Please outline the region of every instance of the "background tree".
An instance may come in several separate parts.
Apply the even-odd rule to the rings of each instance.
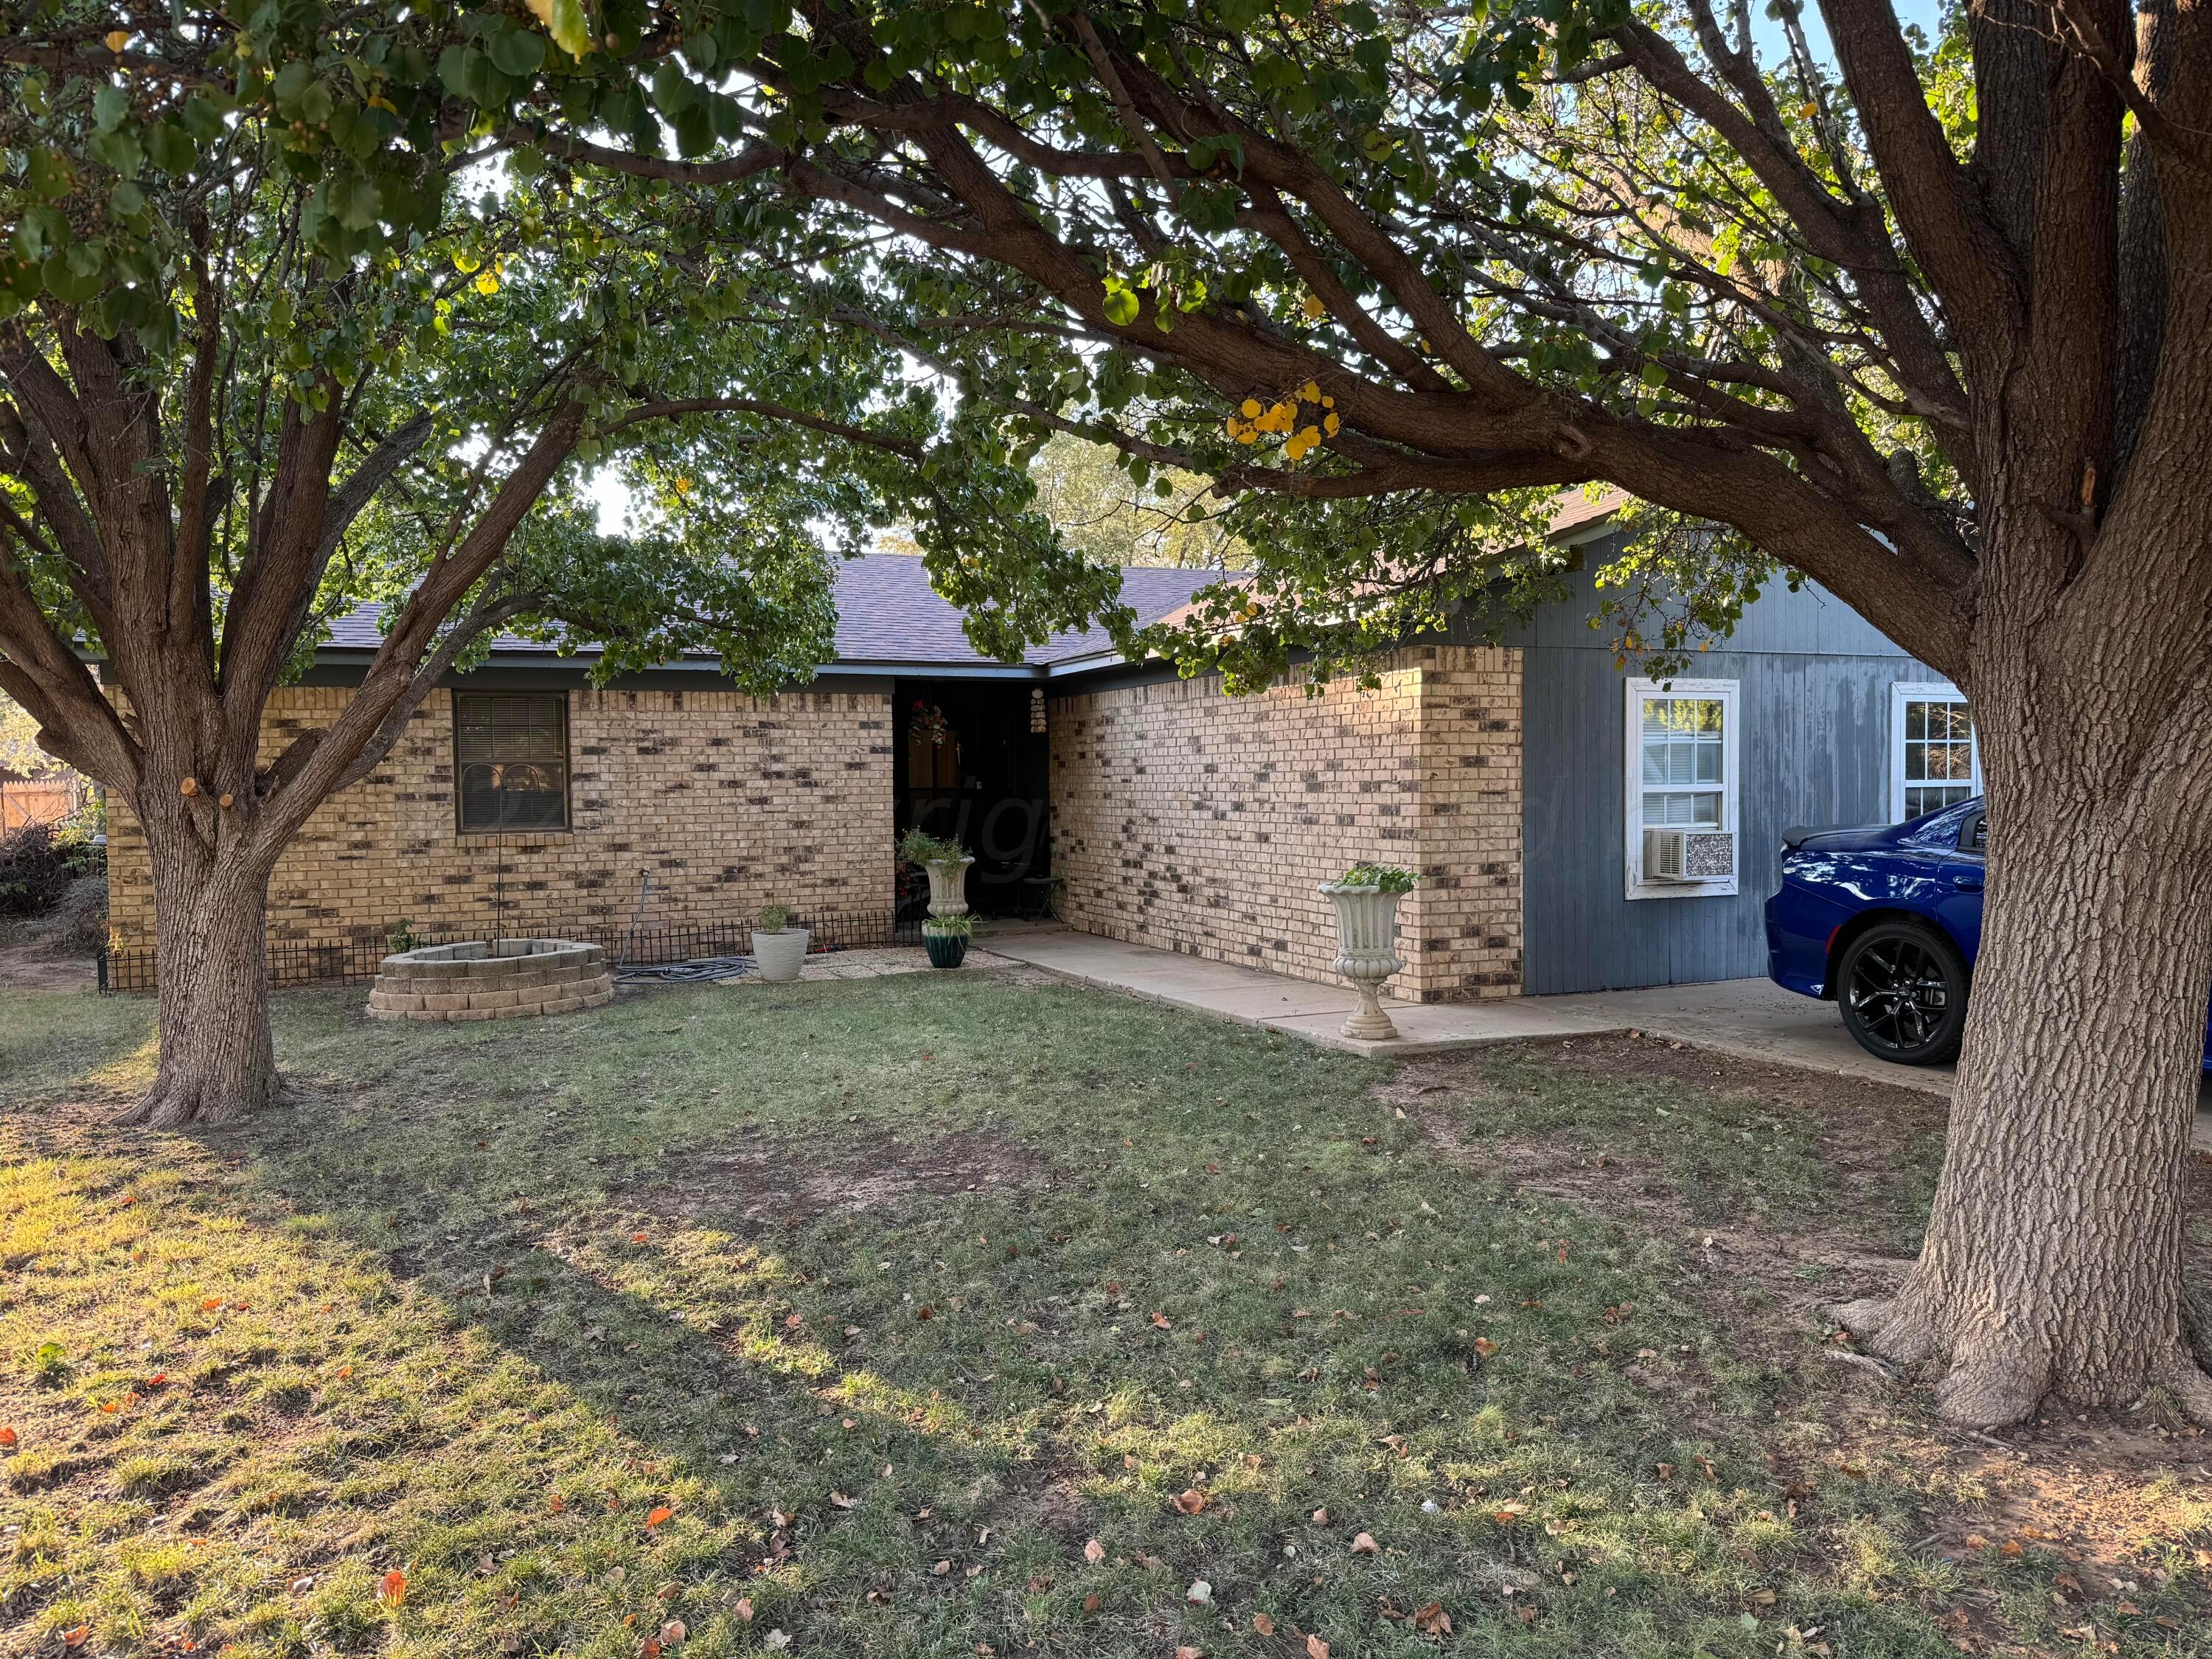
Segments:
[[[1472,9],[1222,0],[1093,4],[880,3],[606,8],[608,50],[640,68],[681,154],[657,155],[658,134],[523,98],[536,141],[611,168],[710,181],[742,164],[876,232],[872,328],[1006,417],[994,436],[1020,449],[1067,429],[1121,447],[1133,476],[1169,465],[1216,476],[1256,561],[1252,588],[1220,593],[1177,648],[1257,681],[1310,646],[1325,671],[1500,580],[1525,593],[1547,580],[1540,554],[1498,555],[1540,493],[1598,481],[1729,537],[1677,537],[1646,568],[1698,580],[1661,646],[1726,620],[1774,562],[1811,574],[1974,699],[1995,830],[1984,945],[1943,1177],[1920,1262],[1894,1297],[1843,1311],[1880,1352],[1948,1360],[1942,1408],[1975,1424],[2017,1419],[2048,1389],[2109,1405],[2161,1381],[2212,1418],[2212,1385],[2188,1358],[2179,1272],[2181,1181],[2212,950],[2212,14],[2179,0],[1978,0],[1925,40],[1880,0],[1822,0],[1827,58],[1796,0],[1777,0],[1762,43],[1745,0],[1503,0]],[[951,597],[1020,612],[1035,574],[990,563],[939,574]]]
[[[267,4],[248,16],[161,9],[118,24],[115,7],[51,2],[17,9],[0,41],[0,203],[7,224],[0,292],[0,688],[30,711],[45,750],[106,783],[145,828],[154,889],[161,1008],[160,1073],[131,1120],[183,1123],[258,1105],[276,1088],[267,1012],[263,913],[275,860],[319,804],[369,773],[441,678],[501,629],[603,641],[602,674],[696,647],[717,650],[740,685],[767,691],[810,674],[833,636],[826,546],[851,549],[893,514],[942,549],[952,526],[982,522],[1008,548],[1049,532],[1020,511],[1030,486],[1017,471],[927,460],[936,404],[902,392],[899,360],[879,340],[750,302],[772,295],[776,273],[748,257],[741,229],[656,180],[577,179],[532,152],[505,161],[465,89],[485,76],[455,56],[458,27],[519,74],[545,61],[544,37],[503,17],[398,5]],[[344,709],[264,762],[258,751],[269,696],[307,658],[325,619],[367,599],[382,602],[386,638]],[[616,468],[638,506],[625,534],[606,537],[574,501],[590,467]]]
[[[1030,466],[1038,490],[1036,510],[1052,522],[1065,545],[1097,562],[1115,566],[1165,566],[1191,568],[1240,568],[1249,562],[1249,552],[1226,524],[1226,505],[1212,496],[1212,477],[1177,469],[1161,469],[1140,486],[1129,477],[1119,450],[1066,432],[1053,432]]]
[[[27,777],[58,768],[59,762],[38,746],[38,724],[22,707],[11,699],[0,695],[0,770]]]

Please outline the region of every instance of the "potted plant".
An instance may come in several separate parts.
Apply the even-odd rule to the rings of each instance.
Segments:
[[[957,915],[929,918],[922,925],[923,942],[933,966],[941,969],[955,969],[962,964],[973,934],[974,918],[964,914]]]
[[[975,860],[957,840],[942,839],[915,829],[908,830],[899,843],[898,855],[902,862],[921,865],[927,871],[931,885],[930,915],[939,918],[967,915],[969,908],[963,895],[966,871]]]
[[[759,977],[772,983],[798,981],[810,941],[809,929],[790,926],[790,908],[779,903],[763,907],[751,936],[752,952]]]
[[[1340,951],[1331,966],[1352,983],[1358,1002],[1340,1029],[1346,1037],[1368,1041],[1390,1040],[1399,1034],[1380,1004],[1379,993],[1382,982],[1404,966],[1394,951],[1396,912],[1401,898],[1415,886],[1415,874],[1401,867],[1361,862],[1346,871],[1336,882],[1322,884],[1316,890],[1330,900],[1336,912]]]

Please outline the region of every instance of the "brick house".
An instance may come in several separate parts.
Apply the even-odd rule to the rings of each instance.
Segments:
[[[1123,662],[1101,634],[1059,637],[1017,665],[978,657],[916,558],[853,560],[839,569],[837,654],[807,686],[763,700],[730,691],[711,659],[686,660],[592,689],[575,659],[508,640],[427,701],[376,773],[324,806],[283,860],[271,888],[272,943],[379,940],[403,920],[425,938],[539,930],[618,934],[641,902],[654,925],[737,922],[773,901],[854,942],[886,936],[898,906],[893,841],[909,824],[957,836],[977,853],[969,896],[979,913],[1035,913],[1049,902],[1076,928],[1165,949],[1327,979],[1334,935],[1316,885],[1362,859],[1413,866],[1423,879],[1401,911],[1398,997],[1434,1000],[1717,978],[1764,971],[1758,913],[1786,823],[1879,820],[1911,744],[1883,742],[1899,687],[1936,696],[1934,677],[1817,588],[1761,599],[1706,677],[1661,688],[1624,678],[1583,618],[1595,598],[1589,584],[1502,643],[1449,635],[1400,651],[1368,691],[1344,681],[1312,697],[1297,685],[1240,699],[1162,664]],[[336,714],[377,644],[374,614],[363,611],[340,624],[301,683],[272,701],[264,755]],[[112,926],[125,945],[150,944],[151,901],[142,837],[119,809],[111,827]],[[1125,572],[1124,597],[1147,623],[1182,607],[1209,573],[1143,568]],[[1695,880],[1644,867],[1675,833],[1705,836]]]

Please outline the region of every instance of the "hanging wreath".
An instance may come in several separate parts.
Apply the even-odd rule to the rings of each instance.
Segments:
[[[926,737],[933,747],[942,747],[953,738],[952,729],[940,707],[917,698],[914,704],[910,722],[910,731],[916,735]]]

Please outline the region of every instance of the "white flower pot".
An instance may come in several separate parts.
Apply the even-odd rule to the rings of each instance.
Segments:
[[[788,928],[771,933],[756,930],[751,933],[752,951],[759,978],[772,982],[785,982],[797,981],[810,944],[810,932],[805,928]]]
[[[1335,910],[1339,936],[1339,951],[1332,968],[1352,983],[1359,1000],[1340,1030],[1345,1037],[1366,1041],[1391,1040],[1399,1034],[1378,1000],[1381,984],[1405,965],[1395,953],[1395,917],[1403,894],[1367,886],[1322,884],[1316,890],[1330,900]]]
[[[952,916],[968,914],[969,908],[964,898],[964,886],[967,871],[975,860],[970,857],[957,860],[932,861],[926,866],[931,886],[929,913],[935,916]]]

